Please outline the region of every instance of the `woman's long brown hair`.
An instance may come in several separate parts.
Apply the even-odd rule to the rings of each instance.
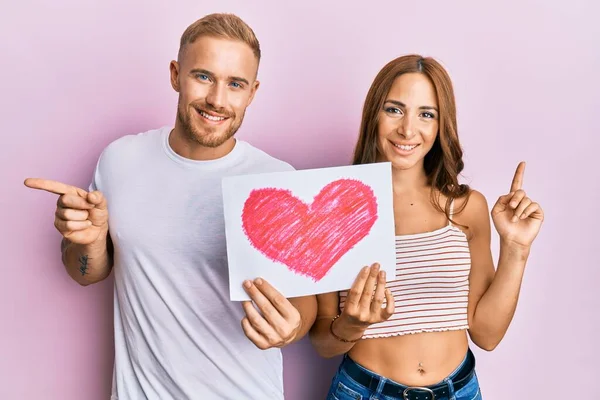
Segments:
[[[383,67],[374,80],[369,90],[364,104],[359,137],[354,151],[353,164],[363,164],[376,162],[379,154],[377,145],[378,141],[378,118],[390,89],[395,79],[399,76],[406,73],[421,73],[428,77],[434,86],[438,101],[439,113],[439,131],[432,148],[425,157],[424,166],[429,185],[436,190],[431,191],[431,203],[451,221],[450,205],[454,199],[470,194],[470,186],[458,183],[458,176],[464,168],[463,155],[457,133],[456,108],[454,93],[451,79],[443,67],[435,59],[418,55],[406,55],[393,60]],[[448,199],[443,209],[440,201],[440,194],[445,195]],[[466,200],[462,207],[454,213],[460,212],[466,204]]]

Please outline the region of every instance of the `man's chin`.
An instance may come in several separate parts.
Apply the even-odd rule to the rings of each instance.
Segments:
[[[201,134],[195,133],[194,135],[196,142],[203,146],[211,148],[215,148],[219,147],[224,144],[233,137],[233,135],[227,136],[226,134],[216,133],[208,133]]]
[[[234,136],[239,126],[235,127],[234,121],[231,120],[220,126],[208,126],[198,121],[192,121],[192,123],[187,125],[188,136],[197,143],[203,146],[211,148],[217,148],[224,144]]]

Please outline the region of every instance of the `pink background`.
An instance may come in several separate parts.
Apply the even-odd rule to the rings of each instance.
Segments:
[[[377,71],[391,58],[414,51],[440,58],[454,79],[458,103],[459,128],[466,156],[464,179],[486,195],[491,206],[498,195],[506,192],[518,160],[528,160],[524,189],[545,207],[546,221],[530,259],[516,316],[504,342],[492,353],[477,351],[480,378],[486,400],[564,398],[566,388],[581,390],[576,397],[587,398],[598,376],[599,264],[597,254],[599,189],[597,124],[600,84],[600,30],[597,19],[600,11],[597,1],[562,1],[464,2],[348,2],[344,1],[266,2],[229,1],[209,2],[182,0],[176,2],[158,1],[25,0],[2,7],[0,80],[3,141],[0,149],[2,194],[0,204],[2,271],[0,282],[0,398],[4,400],[107,400],[112,366],[112,279],[84,289],[68,278],[60,262],[59,237],[52,224],[56,196],[24,189],[21,182],[27,176],[42,176],[86,187],[100,150],[118,136],[173,123],[176,97],[169,84],[168,63],[176,54],[179,37],[187,25],[208,12],[223,11],[236,12],[256,30],[264,53],[260,74],[262,85],[238,136],[300,168],[347,164],[356,138],[363,98]],[[299,400],[323,398],[338,360],[321,360],[306,341],[285,350],[286,399]]]

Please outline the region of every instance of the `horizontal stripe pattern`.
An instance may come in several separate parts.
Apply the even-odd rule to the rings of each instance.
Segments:
[[[386,286],[392,292],[395,302],[395,312],[387,321],[371,325],[365,332],[363,339],[427,332],[468,329],[467,311],[469,290],[469,277],[471,262],[468,242],[465,234],[458,228],[450,224],[445,227],[432,232],[400,236],[396,236],[396,275],[394,280],[388,281]],[[345,306],[348,291],[341,291],[340,296],[340,309]]]

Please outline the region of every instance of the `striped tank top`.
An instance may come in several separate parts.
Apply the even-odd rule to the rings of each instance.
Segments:
[[[396,275],[394,280],[388,280],[386,287],[390,289],[395,299],[395,313],[386,321],[371,325],[367,329],[362,338],[364,339],[395,336],[416,333],[468,329],[467,311],[469,288],[469,277],[471,262],[467,238],[464,232],[450,223],[444,227],[431,232],[396,236]],[[343,290],[340,294],[340,308],[343,309],[348,292]]]

